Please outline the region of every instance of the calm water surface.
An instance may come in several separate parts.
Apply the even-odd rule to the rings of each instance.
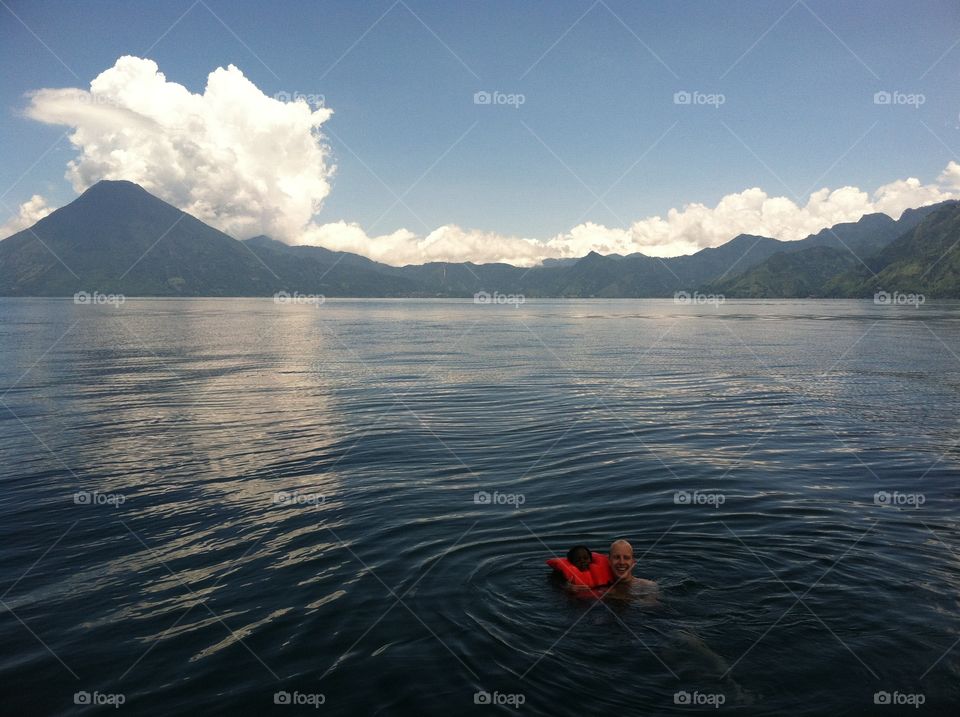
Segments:
[[[5,713],[89,714],[109,711],[75,701],[123,699],[120,713],[468,715],[688,714],[698,709],[756,715],[941,713],[960,704],[960,528],[960,304],[929,302],[920,308],[876,306],[871,302],[750,302],[685,306],[668,301],[538,300],[514,308],[453,300],[329,300],[322,305],[284,305],[265,300],[128,300],[120,307],[75,305],[70,300],[0,299],[0,643],[0,695]],[[543,560],[581,541],[600,551],[620,535],[634,541],[640,575],[660,582],[660,602],[574,599],[550,581]]]

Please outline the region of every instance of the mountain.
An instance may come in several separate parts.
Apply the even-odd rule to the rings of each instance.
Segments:
[[[73,201],[32,226],[0,242],[0,295],[70,295],[79,291],[167,296],[267,296],[280,291],[324,294],[332,296],[469,296],[482,291],[544,296],[666,297],[724,273],[736,274],[763,260],[784,245],[770,238],[740,236],[721,247],[686,256],[663,259],[638,254],[602,256],[594,252],[582,257],[526,268],[499,263],[485,264],[442,262],[394,267],[355,254],[311,246],[291,246],[262,235],[240,242],[157,198],[136,184],[124,181],[100,181]]]
[[[270,293],[277,286],[269,272],[232,238],[155,197],[134,183],[122,181],[102,181],[91,187],[76,200],[38,221],[35,225],[0,242],[0,293],[7,295],[69,295],[79,291],[160,295],[201,294],[219,296]]]
[[[484,264],[439,262],[401,267],[397,271],[403,276],[435,288],[439,295],[468,296],[480,291],[523,294],[530,297],[665,297],[682,290],[693,290],[705,281],[725,272],[736,275],[782,249],[785,244],[774,239],[741,235],[722,247],[706,249],[689,256],[658,258],[636,253],[625,256],[607,255],[591,252],[581,258],[529,268],[522,268],[500,263]]]
[[[737,277],[704,287],[704,293],[719,293],[727,297],[754,298],[801,298],[826,296],[825,286],[830,279],[853,268],[858,261],[850,251],[820,245],[801,251],[789,251],[779,252],[758,266]]]
[[[960,298],[960,204],[947,203],[926,216],[915,228],[907,232],[865,261],[865,266],[858,263],[851,270],[833,280],[828,288],[834,293],[850,296],[871,296],[878,291],[909,293],[921,293],[930,298]]]
[[[673,258],[669,261],[685,285],[682,289],[695,288],[708,281],[718,280],[722,277],[738,275],[788,247],[790,243],[767,237],[741,234],[719,247],[703,249],[691,255]]]
[[[138,185],[124,181],[99,181],[74,201],[0,243],[0,295],[71,295],[79,291],[160,296],[268,296],[280,291],[358,295],[408,295],[421,287],[400,277],[387,277],[363,263],[376,264],[362,257],[339,262],[336,253],[313,247],[290,247],[280,251],[262,242],[243,243],[158,199]]]
[[[686,256],[659,258],[638,253],[603,255],[592,252],[578,259],[562,259],[527,268],[500,263],[441,262],[395,267],[356,254],[312,246],[292,246],[262,235],[241,242],[160,200],[137,185],[126,181],[102,181],[31,227],[0,242],[0,295],[63,296],[80,291],[165,296],[269,296],[280,291],[355,297],[469,297],[480,291],[522,294],[529,297],[669,297],[679,291],[709,290],[732,296],[798,297],[872,294],[876,283],[871,270],[893,290],[903,290],[918,283],[931,287],[931,295],[957,295],[956,257],[948,252],[960,229],[955,223],[956,202],[906,211],[897,222],[882,214],[867,215],[857,222],[839,224],[795,243],[742,234],[723,245]],[[869,271],[855,256],[871,257]],[[939,263],[931,254],[947,254]],[[934,265],[924,276],[921,267]]]
[[[349,296],[368,297],[431,296],[429,288],[397,274],[392,267],[353,253],[332,251],[322,247],[299,245],[288,245],[265,236],[259,236],[237,243],[244,246],[257,260],[270,269],[288,292],[315,293],[333,296]]]
[[[907,209],[896,222],[884,214],[867,214],[857,222],[837,224],[797,242],[788,243],[784,249],[736,276],[709,282],[703,286],[703,291],[732,297],[800,298],[813,297],[831,297],[873,294],[860,286],[870,275],[870,258],[883,256],[884,249],[915,229],[928,218],[941,211],[955,211],[959,205],[954,200],[915,209]],[[889,259],[879,259],[885,266]]]
[[[858,255],[865,255],[873,253],[895,239],[908,229],[916,225],[922,218],[923,214],[914,209],[897,222],[885,214],[877,213],[865,215],[858,221],[834,225],[795,243],[791,250],[800,251],[815,247],[825,247],[852,252]]]

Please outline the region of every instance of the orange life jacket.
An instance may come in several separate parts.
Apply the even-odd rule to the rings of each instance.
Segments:
[[[571,583],[591,587],[597,587],[609,584],[614,582],[614,577],[607,556],[595,552],[591,554],[592,559],[588,570],[582,571],[578,569],[565,558],[551,558],[546,561],[547,565],[559,572]]]

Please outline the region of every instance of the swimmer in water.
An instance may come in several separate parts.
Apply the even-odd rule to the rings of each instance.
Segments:
[[[567,554],[567,560],[580,571],[587,571],[592,561],[592,553],[588,547],[581,545],[577,545],[570,549]]]
[[[582,545],[578,545],[571,548],[567,553],[566,557],[568,562],[579,571],[584,572],[588,572],[593,559],[592,552],[587,546]],[[591,590],[588,586],[569,581],[566,582],[566,587],[571,590],[582,591]]]
[[[643,596],[646,602],[656,603],[658,591],[657,582],[634,576],[633,572],[636,562],[632,546],[629,542],[623,539],[618,539],[611,544],[609,551],[609,559],[615,582],[609,591],[613,597],[630,597],[635,591]]]
[[[755,696],[741,687],[730,675],[731,667],[698,636],[686,630],[678,630],[667,636],[668,642],[662,657],[682,679],[695,680],[715,680],[730,690],[737,704],[753,704]],[[610,545],[609,558],[615,581],[606,593],[611,597],[629,601],[637,597],[642,605],[658,606],[659,589],[656,582],[634,576],[633,572],[636,562],[631,544],[621,538]]]

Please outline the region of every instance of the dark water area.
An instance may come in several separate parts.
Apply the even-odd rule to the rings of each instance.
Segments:
[[[269,299],[130,299],[117,307],[51,299],[0,299],[0,703],[8,714],[134,714],[533,715],[737,713],[747,715],[943,714],[960,704],[960,526],[960,303],[878,307],[869,301],[729,301],[718,306],[646,300],[532,300],[516,307],[454,300],[328,300],[321,305],[277,304]],[[619,536],[634,543],[638,575],[659,582],[658,600],[577,598],[551,581],[544,560],[580,542],[602,552]]]

